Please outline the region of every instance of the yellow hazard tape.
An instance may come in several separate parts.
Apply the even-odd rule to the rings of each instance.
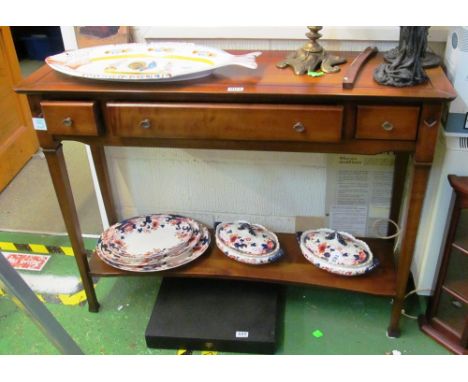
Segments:
[[[201,355],[216,355],[219,353],[216,351],[203,351],[202,350]]]
[[[56,247],[48,247],[47,245],[39,244],[21,244],[10,242],[0,242],[0,250],[11,251],[16,251],[24,250],[28,252],[32,252],[42,254],[56,253]],[[74,256],[74,252],[72,246],[60,246],[61,251],[68,256]]]
[[[84,290],[81,291],[71,295],[59,294],[58,297],[62,304],[67,305],[77,305],[84,301],[86,301],[86,295]]]
[[[62,247],[60,247],[65,255],[70,256],[74,256],[74,253],[72,247],[60,246]]]
[[[191,355],[192,353],[192,351],[185,349],[178,349],[176,354],[179,355]]]
[[[17,251],[17,249],[14,243],[8,242],[0,242],[0,248],[1,250],[12,251]]]
[[[45,245],[39,244],[29,244],[29,246],[32,252],[44,254],[48,254],[49,252],[49,251]]]
[[[39,293],[34,293],[40,301],[44,303],[51,302],[55,302],[55,303],[59,302],[64,305],[71,306],[78,305],[85,301],[86,301],[86,295],[84,289],[72,295],[60,294],[54,296],[52,295],[43,296],[43,295]],[[0,297],[5,295],[7,293],[0,289]]]

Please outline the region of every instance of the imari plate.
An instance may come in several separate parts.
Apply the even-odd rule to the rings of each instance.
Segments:
[[[185,265],[195,260],[205,253],[210,244],[210,235],[208,229],[203,225],[199,223],[201,234],[200,239],[193,248],[183,251],[175,256],[169,257],[164,256],[151,261],[151,262],[134,265],[128,265],[112,260],[105,254],[101,250],[99,244],[96,250],[97,255],[106,263],[116,268],[123,270],[135,272],[156,272],[171,269]]]
[[[355,238],[350,234],[329,229],[308,230],[301,234],[299,240],[301,251],[306,259],[316,266],[329,272],[347,276],[354,276],[366,273],[374,269],[379,264],[378,260],[374,257],[370,249],[366,243]]]
[[[188,80],[208,76],[217,68],[230,65],[237,65],[252,69],[257,68],[256,59],[262,52],[254,52],[238,56],[230,54],[222,50],[190,43],[166,42],[156,43],[138,43],[100,46],[65,52],[45,58],[46,63],[55,70],[70,76],[112,81],[129,81],[162,82]]]
[[[194,226],[188,218],[176,215],[155,214],[132,218],[116,224],[104,231],[99,238],[98,245],[116,261],[123,259],[129,261],[134,260],[139,261],[143,259],[149,259],[159,256],[175,254],[187,248],[193,236],[197,234],[199,230],[197,226],[194,234]]]
[[[284,254],[280,247],[279,242],[275,234],[264,227],[260,225],[248,223],[248,222],[241,221],[232,223],[220,223],[216,228],[216,232],[215,236],[217,247],[227,256],[234,260],[245,263],[255,265],[267,264],[276,261]]]
[[[202,232],[200,224],[188,218],[182,218],[187,219],[192,228],[192,235],[188,241],[173,248],[159,248],[161,243],[150,241],[157,238],[146,238],[148,245],[158,246],[154,248],[154,250],[138,253],[127,252],[127,247],[123,246],[120,242],[98,240],[98,247],[100,250],[109,260],[117,262],[122,265],[134,266],[143,265],[147,265],[159,262],[162,259],[171,258],[175,256],[179,256],[182,253],[193,249],[202,238]],[[144,240],[143,236],[139,239]]]

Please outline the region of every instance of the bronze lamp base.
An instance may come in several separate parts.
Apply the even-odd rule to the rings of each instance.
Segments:
[[[277,67],[282,69],[289,66],[293,68],[295,75],[302,75],[311,71],[315,71],[319,69],[326,73],[332,73],[337,72],[341,69],[337,65],[345,63],[346,59],[338,56],[332,55],[325,51],[317,41],[321,36],[321,34],[317,32],[323,28],[320,26],[307,26],[310,32],[305,35],[310,39],[303,47],[287,55],[287,57],[276,65]]]

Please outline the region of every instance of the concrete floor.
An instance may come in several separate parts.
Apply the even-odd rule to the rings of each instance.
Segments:
[[[41,232],[62,233],[66,231],[45,158],[41,155],[35,155],[25,166],[21,171],[0,194],[0,230],[14,230],[24,232]],[[95,192],[92,184],[91,175],[84,145],[76,142],[64,142],[64,152],[81,227],[84,234],[99,234],[103,231]]]

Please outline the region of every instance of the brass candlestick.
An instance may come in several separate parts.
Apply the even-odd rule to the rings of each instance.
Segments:
[[[285,59],[277,64],[277,67],[282,69],[290,66],[293,68],[295,75],[301,75],[318,69],[319,68],[326,73],[332,73],[337,72],[341,69],[337,65],[345,63],[347,60],[341,57],[328,54],[318,42],[317,40],[322,36],[319,32],[322,28],[321,26],[308,26],[309,31],[306,35],[310,41],[309,41],[300,49],[287,55]]]

